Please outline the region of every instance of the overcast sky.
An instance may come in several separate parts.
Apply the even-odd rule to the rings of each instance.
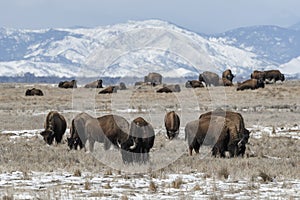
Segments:
[[[278,25],[283,27],[287,27],[300,21],[300,0],[199,0],[101,0],[0,0],[0,27],[37,29],[42,28],[58,28],[80,26],[92,27],[122,23],[131,20],[159,19],[171,22],[175,24],[193,31],[203,33],[217,33],[226,31],[234,28],[255,25]]]

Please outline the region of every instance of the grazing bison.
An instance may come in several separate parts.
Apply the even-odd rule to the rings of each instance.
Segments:
[[[149,160],[149,152],[152,147],[153,147],[155,138],[155,135],[153,127],[145,120],[141,117],[139,117],[132,121],[132,122],[130,126],[129,136],[127,140],[125,142],[121,143],[120,143],[122,158],[124,163],[130,163],[134,162],[145,163]]]
[[[242,90],[248,89],[252,89],[252,90],[260,88],[264,88],[265,85],[263,79],[250,79],[248,80],[247,80],[241,83],[238,83],[237,91]]]
[[[285,79],[284,73],[283,75],[279,70],[268,70],[266,71],[265,72],[265,79],[269,81],[273,81],[275,83],[279,80],[283,82]]]
[[[185,85],[186,88],[196,88],[200,87],[201,88],[205,86],[202,84],[203,83],[197,80],[188,80]]]
[[[238,133],[238,137],[240,140],[238,148],[238,153],[236,154],[244,156],[245,150],[246,150],[246,146],[245,146],[248,142],[250,132],[245,127],[244,120],[241,114],[236,112],[230,111],[226,111],[220,108],[217,109],[200,115],[199,119],[202,118],[214,116],[219,116],[224,117],[229,120],[230,120],[236,125]]]
[[[166,85],[162,88],[159,89],[155,92],[160,93],[169,93],[176,92],[180,92],[181,90],[180,86],[177,84],[173,85]]]
[[[110,86],[100,91],[98,94],[105,94],[116,93],[117,92],[117,88],[114,86]]]
[[[185,138],[188,142],[189,150],[189,155],[192,155],[192,151],[195,150],[196,153],[199,153],[200,146],[205,145],[212,146],[212,155],[215,156],[220,155],[221,157],[225,157],[225,152],[229,151],[231,157],[238,155],[238,145],[239,141],[237,128],[235,124],[231,121],[223,117],[217,116],[213,116],[209,117],[206,117],[187,123],[185,130]]]
[[[89,83],[84,86],[84,88],[103,88],[102,84],[102,80],[100,79],[98,80],[97,80],[93,82]]]
[[[166,113],[164,120],[166,131],[168,138],[171,140],[179,135],[180,119],[178,115],[173,111],[169,111],[171,112]]]
[[[104,150],[110,149],[111,143],[117,147],[118,147],[117,143],[121,143],[127,140],[128,136],[129,128],[129,124],[126,119],[120,116],[116,115],[106,115],[101,117],[95,118],[91,116],[86,113],[79,113],[72,121],[72,126],[70,130],[70,138],[68,138],[68,144],[70,149],[77,149],[77,145],[81,145],[81,148],[85,146],[87,139],[89,142],[89,150],[93,153],[95,141],[99,142],[104,143]]]
[[[27,89],[25,93],[25,96],[36,96],[34,95],[39,96],[43,96],[44,95],[42,91],[42,90],[34,88],[30,89]]]
[[[58,87],[61,88],[66,88],[64,89],[71,88],[77,88],[77,81],[75,80],[71,80],[73,81],[65,81],[59,82]]]
[[[62,138],[65,132],[67,124],[65,119],[62,115],[55,111],[50,111],[46,117],[46,118],[44,126],[45,130],[40,133],[43,137],[46,143],[50,145],[53,143],[54,137],[56,142],[57,143],[61,143]]]
[[[251,73],[250,78],[253,79],[263,79],[261,80],[265,81],[266,75],[264,71],[261,71],[255,70]]]
[[[226,79],[230,81],[231,83],[232,81],[235,76],[233,75],[231,70],[229,69],[225,70],[222,74],[222,79]]]
[[[152,83],[150,84],[154,86],[157,85],[162,84],[162,75],[158,73],[153,72],[151,73],[150,73],[146,76],[144,78],[144,82],[147,82],[145,83],[149,82]]]
[[[199,75],[199,80],[200,82],[204,82],[206,85],[207,86],[212,86],[210,85],[218,86],[219,84],[219,79],[220,79],[218,75],[219,74],[217,74],[213,72],[206,71],[204,72],[203,73]]]

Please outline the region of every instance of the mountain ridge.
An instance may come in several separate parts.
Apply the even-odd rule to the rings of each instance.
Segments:
[[[10,29],[0,28],[0,49],[0,75],[12,76],[21,75],[29,72],[39,76],[48,76],[69,77],[84,76],[88,77],[95,76],[109,76],[113,77],[124,76],[136,76],[141,77],[150,72],[156,71],[168,77],[175,77],[194,76],[205,70],[213,71],[220,73],[227,68],[231,68],[233,72],[242,76],[247,76],[255,69],[261,70],[275,68],[280,68],[284,71],[288,62],[300,56],[297,54],[300,42],[300,37],[296,36],[294,30],[286,29],[279,27],[267,26],[262,28],[262,26],[236,29],[224,33],[212,35],[199,34],[165,21],[157,20],[148,20],[144,21],[129,21],[125,23],[92,28],[85,28],[81,27],[33,30],[21,29]],[[292,43],[283,36],[286,31],[290,34],[286,37],[293,37]],[[262,41],[261,35],[268,39]],[[259,48],[261,41],[265,46]],[[277,54],[281,54],[281,58],[277,58]],[[277,51],[276,55],[271,56]]]

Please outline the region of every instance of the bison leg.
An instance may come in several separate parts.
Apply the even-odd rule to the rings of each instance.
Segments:
[[[93,138],[89,138],[89,151],[92,152],[94,151],[94,147],[95,141]]]
[[[189,155],[192,156],[193,147],[189,146],[189,150],[188,148],[189,152]]]
[[[57,144],[60,143],[61,143],[62,138],[62,134],[57,134],[56,133],[55,138]]]
[[[228,150],[230,154],[230,157],[234,157],[238,156],[238,148],[236,144],[235,143],[233,144],[229,144],[228,146]]]

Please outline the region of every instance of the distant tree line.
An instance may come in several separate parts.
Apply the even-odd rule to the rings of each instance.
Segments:
[[[104,87],[105,86],[110,85],[114,85],[119,83],[122,82],[126,83],[128,85],[134,85],[135,82],[140,81],[144,81],[144,77],[68,77],[46,76],[35,76],[35,74],[28,72],[21,76],[0,76],[0,83],[42,83],[53,84],[58,83],[61,81],[66,81],[77,80],[79,84],[84,84],[100,79],[102,79]],[[197,78],[199,77],[194,77],[190,76],[192,77],[173,78],[167,77],[163,77],[163,82],[166,83],[184,83],[188,80],[198,79]]]

